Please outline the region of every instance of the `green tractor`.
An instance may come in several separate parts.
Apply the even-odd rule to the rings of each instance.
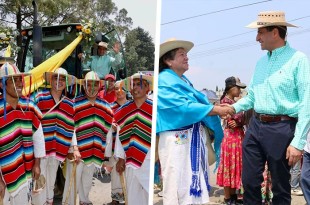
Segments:
[[[46,60],[64,48],[77,38],[83,27],[81,23],[69,23],[71,24],[66,24],[42,27],[42,39],[37,39],[35,35],[37,35],[34,28],[27,28],[21,31],[23,37],[22,54],[23,54],[22,59],[21,71],[27,72],[42,62]],[[88,72],[91,69],[86,66],[86,62],[90,60],[90,56],[97,54],[97,45],[101,40],[109,44],[108,51],[108,55],[112,55],[112,45],[117,42],[121,45],[122,60],[121,64],[111,68],[110,73],[118,77],[116,79],[124,79],[127,75],[127,71],[125,62],[123,46],[116,30],[113,29],[106,33],[97,33],[96,37],[91,45],[83,39],[61,66],[67,70],[69,74],[73,75],[79,78],[82,78],[84,73]],[[36,50],[40,50],[38,54]]]

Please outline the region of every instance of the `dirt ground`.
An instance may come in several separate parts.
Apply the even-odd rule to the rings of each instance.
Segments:
[[[93,184],[91,189],[90,196],[89,195],[91,202],[92,200],[93,205],[103,205],[112,201],[111,194],[111,180],[110,175],[103,174],[102,176],[98,174],[98,176],[96,173],[92,179],[92,184]],[[54,200],[54,205],[61,205],[62,198],[60,197],[55,197]],[[79,204],[77,198],[77,205]]]
[[[93,181],[93,185],[90,194],[90,199],[93,203],[93,205],[102,205],[108,203],[112,201],[111,196],[111,191],[110,176],[105,174],[101,175],[97,175],[95,174],[92,180]],[[210,202],[206,205],[212,205],[221,204],[222,201],[223,203],[223,193],[224,195],[223,188],[222,188],[215,185],[216,179],[216,175],[212,172],[210,176],[210,183],[212,187],[210,198]],[[292,205],[307,205],[303,196],[292,196]],[[160,191],[158,190],[154,190],[153,199],[153,205],[162,205],[162,197],[159,197],[157,193]],[[61,205],[61,199],[63,198],[57,198],[55,197],[54,201],[54,205]],[[211,165],[210,170],[212,170],[215,168]],[[77,201],[76,205],[77,203],[78,205],[78,199]]]
[[[216,174],[213,173],[214,166],[211,166],[210,169],[212,172],[210,175],[210,184],[212,187],[210,197],[210,202],[206,205],[214,205],[221,204],[224,200],[224,192],[223,188],[216,185]],[[292,196],[292,201],[291,205],[306,205],[306,202],[303,196]],[[153,204],[156,205],[162,205],[162,197],[159,197],[158,194],[159,190],[154,190],[153,200]]]

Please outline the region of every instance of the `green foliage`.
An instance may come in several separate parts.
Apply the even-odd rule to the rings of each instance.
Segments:
[[[133,23],[132,18],[128,17],[128,12],[124,7],[119,10],[113,0],[37,0],[38,18],[38,23],[42,26],[55,25],[69,23],[84,23],[92,22],[91,36],[89,34],[88,41],[93,39],[92,35],[96,32],[105,33],[114,28],[118,33],[121,39],[126,39],[124,44],[126,67],[129,68],[127,75],[129,75],[141,70],[154,70],[154,44],[148,32],[139,27],[131,30]],[[23,28],[32,26],[33,22],[33,9],[32,0],[0,0],[0,25],[2,26],[11,27],[20,32]],[[21,36],[16,38],[16,43],[17,47],[21,47],[22,40]],[[21,57],[16,61],[20,62]],[[21,51],[17,56],[21,56]]]
[[[126,35],[125,46],[126,50],[125,52],[126,62],[126,66],[128,69],[128,75],[132,75],[138,71],[153,71],[154,69],[154,53],[155,49],[154,44],[152,41],[152,37],[150,36],[148,32],[139,27],[131,31]]]

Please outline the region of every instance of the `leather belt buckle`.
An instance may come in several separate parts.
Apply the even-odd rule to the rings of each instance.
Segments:
[[[269,115],[256,113],[255,116],[260,122],[268,123],[269,122],[277,122],[289,120],[296,120],[298,119],[294,118],[284,115]]]
[[[271,122],[278,122],[282,120],[281,117],[282,116],[277,116],[262,114],[258,114],[257,112],[256,117],[259,121],[266,123]]]

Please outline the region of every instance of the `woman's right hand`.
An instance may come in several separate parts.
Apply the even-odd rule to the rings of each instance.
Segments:
[[[235,115],[235,111],[233,107],[234,106],[232,106],[228,104],[221,104],[219,105],[214,105],[213,109],[212,110],[209,114],[210,115],[219,115],[222,119],[226,119],[230,118],[234,113]]]

